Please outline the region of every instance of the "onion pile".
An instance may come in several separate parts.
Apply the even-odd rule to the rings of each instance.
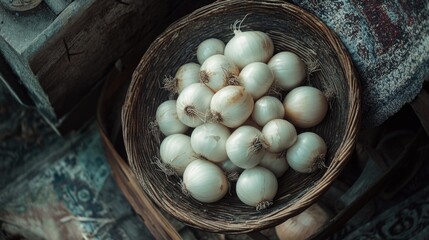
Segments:
[[[217,38],[206,39],[196,48],[197,62],[187,62],[177,69],[175,76],[164,82],[164,88],[171,92],[174,99],[170,99],[159,105],[156,116],[161,133],[165,136],[160,145],[160,163],[166,165],[161,169],[173,169],[182,180],[181,184],[183,192],[201,202],[210,203],[221,199],[229,192],[236,195],[245,204],[261,210],[271,206],[278,190],[278,178],[287,173],[288,169],[301,173],[310,173],[325,166],[324,160],[327,149],[325,141],[317,134],[307,130],[323,122],[329,107],[326,96],[319,89],[304,84],[308,74],[305,64],[296,53],[285,51],[275,53],[273,42],[268,34],[260,31],[241,31],[237,21],[234,25],[234,35],[226,44]],[[281,94],[271,95],[273,89],[280,90]],[[231,184],[235,184],[235,190],[231,192]]]

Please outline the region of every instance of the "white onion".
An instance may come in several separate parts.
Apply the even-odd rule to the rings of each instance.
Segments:
[[[290,147],[287,151],[287,156],[286,156],[289,166],[293,169],[298,172],[305,173],[310,173],[314,171],[319,168],[323,167],[324,165],[325,156],[327,151],[327,146],[324,140],[320,136],[315,133],[311,132],[304,132],[299,134],[298,135],[295,144]]]
[[[271,171],[278,178],[282,176],[289,168],[289,165],[287,164],[286,157],[281,153],[282,154],[276,153],[266,152],[263,157],[260,163],[259,162],[259,166],[263,167]]]
[[[226,151],[229,158],[234,164],[241,168],[245,169],[254,167],[259,164],[261,159],[265,153],[265,146],[262,137],[262,133],[257,129],[253,127],[244,125],[236,129],[226,141]]]
[[[250,116],[253,110],[254,102],[252,97],[249,93],[245,91],[243,87],[239,86],[226,86],[214,94],[211,100],[210,106],[212,118],[213,121],[220,123],[228,127],[233,128],[237,127],[244,123]]]
[[[284,108],[282,103],[278,98],[271,96],[263,96],[255,102],[253,111],[251,116],[254,121],[260,126],[264,126],[265,124],[271,120],[284,118]]]
[[[183,177],[183,187],[184,191],[190,194],[194,198],[199,201],[207,203],[215,202],[223,198],[228,191],[228,182],[226,177],[222,170],[218,166],[211,162],[206,160],[200,159],[196,159],[188,165],[184,172]]]
[[[285,150],[294,144],[297,138],[297,133],[295,127],[289,122],[283,119],[274,119],[270,121],[263,127],[262,132],[267,148],[269,152],[277,153],[281,152]]]
[[[186,125],[190,127],[195,127],[200,125],[205,122],[207,117],[210,112],[210,104],[212,97],[214,94],[207,86],[201,83],[193,83],[184,89],[179,95],[177,99],[177,114],[180,121]]]
[[[275,84],[285,90],[290,90],[300,85],[304,82],[306,75],[306,66],[304,62],[295,54],[291,52],[284,51],[276,54],[269,60],[268,65],[272,71],[275,77]]]
[[[188,127],[179,120],[177,115],[176,102],[175,100],[168,100],[166,101],[165,101],[159,105],[156,111],[156,121],[161,132],[166,136],[177,133],[184,133],[187,131]]]
[[[254,100],[256,100],[263,96],[270,88],[274,80],[274,76],[267,64],[260,62],[253,62],[245,66],[241,71],[238,78],[239,85],[243,86],[247,92],[251,94]]]
[[[227,140],[231,134],[230,130],[226,127],[220,124],[216,123],[205,123],[193,129],[191,136],[191,144],[193,149],[196,153],[213,162],[221,162],[225,161],[229,158],[226,153],[226,148],[225,144]]]
[[[177,92],[180,94],[184,88],[194,83],[196,83],[200,82],[200,71],[201,65],[194,63],[190,62],[192,63],[187,63],[181,66],[177,71],[175,75],[175,76],[177,83]]]
[[[290,218],[281,224],[275,227],[276,234],[280,240],[302,240],[309,239],[310,237],[318,232],[320,228],[324,226],[328,222],[330,218],[330,214],[321,207],[316,203],[315,203],[301,213],[294,217]]]
[[[182,176],[185,169],[187,165],[191,162],[195,160],[196,154],[192,149],[191,144],[190,137],[186,135],[182,134],[173,134],[168,136],[161,142],[160,149],[160,155],[162,163],[170,167],[180,176]]]
[[[203,41],[198,45],[197,50],[197,58],[199,63],[201,64],[208,58],[212,56],[218,54],[222,54],[223,56],[225,46],[224,42],[218,39],[214,38],[210,38]]]
[[[266,33],[259,31],[246,31],[242,32],[239,28],[235,29],[233,38],[229,40],[225,47],[224,55],[233,61],[240,69],[244,68],[248,64],[254,62],[262,62],[267,63],[272,56],[274,51],[274,47],[273,43],[271,39]]]
[[[321,122],[324,118],[328,110],[328,103],[326,98],[324,94],[318,89],[313,87],[307,86],[300,86],[290,91],[286,96],[283,102],[284,107],[285,111],[285,118],[297,127],[303,128],[307,128],[315,126]]]
[[[210,57],[205,60],[202,64],[200,70],[200,76],[202,83],[206,84],[212,91],[216,92],[229,84],[230,81],[234,81],[233,79],[237,78],[239,74],[239,68],[229,59],[223,55],[218,54]]]
[[[266,208],[272,204],[272,201],[276,194],[278,190],[278,184],[276,176],[270,171],[262,167],[258,166],[257,167],[246,169],[241,173],[237,181],[236,186],[236,192],[238,197],[241,201],[247,205],[256,207],[257,210],[261,210]]]

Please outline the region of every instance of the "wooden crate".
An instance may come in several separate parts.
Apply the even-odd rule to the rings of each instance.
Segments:
[[[124,55],[134,52],[141,54],[152,41],[173,21],[210,1],[177,1],[161,0],[157,1],[121,0],[105,1],[101,0],[75,1],[65,0],[57,1],[45,0],[36,7],[25,12],[11,11],[6,8],[9,1],[0,0],[0,64],[0,78],[6,85],[19,102],[30,107],[36,107],[52,127],[59,132],[66,132],[71,129],[78,128],[81,124],[95,113],[95,104],[104,75],[114,66],[121,67],[120,60]]]

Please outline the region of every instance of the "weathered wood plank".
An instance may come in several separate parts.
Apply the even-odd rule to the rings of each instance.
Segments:
[[[62,0],[68,4],[55,19],[49,18],[50,24],[44,25],[44,29],[37,28],[37,34],[31,35],[31,41],[26,41],[12,57],[16,55],[32,76],[30,80],[33,84],[28,84],[25,79],[18,77],[30,93],[30,97],[41,112],[45,112],[50,107],[49,117],[46,118],[54,128],[58,128],[71,115],[78,111],[83,99],[92,99],[91,95],[116,61],[127,54],[133,54],[134,50],[139,58],[154,39],[173,21],[199,7],[212,2],[208,0],[202,1],[170,1],[166,0],[152,1],[126,0],[105,1],[97,0],[78,1]],[[24,97],[14,85],[9,88],[18,96]],[[95,112],[95,105],[88,104],[87,110]],[[51,6],[48,2],[42,4],[44,10]],[[21,43],[17,40],[12,42],[16,45]],[[28,26],[21,21],[18,25]]]
[[[58,15],[60,13],[74,0],[44,0],[44,1],[54,13]]]
[[[0,57],[3,64],[0,67],[1,77],[0,78],[9,89],[14,97],[22,104],[29,106],[36,106],[48,123],[56,122],[56,116],[47,96],[41,87],[38,81],[31,70],[27,62],[0,36]],[[34,103],[30,102],[29,97],[34,101]],[[27,89],[23,89],[24,86]]]
[[[160,27],[165,27],[165,19],[169,19],[169,15],[174,14],[180,1],[169,1],[165,0],[155,1],[140,1],[136,0],[116,1],[93,1],[74,1],[63,11],[49,28],[44,31],[24,53],[30,64],[31,68],[39,80],[42,87],[48,96],[58,116],[64,116],[100,79],[114,62],[133,46],[143,39],[152,39],[161,31]],[[187,2],[187,8],[196,7]],[[202,6],[201,2],[195,6]]]

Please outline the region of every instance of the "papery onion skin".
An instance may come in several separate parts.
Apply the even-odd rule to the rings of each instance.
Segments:
[[[179,93],[180,94],[183,90],[185,88],[191,84],[200,82],[200,64],[199,64],[191,62],[183,65],[177,70],[175,76],[175,80],[177,83],[177,93]]]
[[[260,98],[267,93],[271,86],[274,81],[274,76],[271,70],[266,63],[258,62],[252,62],[245,66],[241,71],[238,77],[238,81],[240,85],[244,87],[246,91],[250,93],[255,101]]]
[[[272,71],[275,77],[275,84],[285,90],[290,90],[300,85],[305,81],[306,73],[306,66],[304,62],[293,52],[284,51],[276,54],[269,60],[268,65]]]
[[[212,121],[220,123],[230,128],[235,128],[243,124],[250,116],[253,110],[254,105],[254,101],[252,97],[249,93],[245,91],[243,87],[239,86],[227,86],[214,94],[211,101],[210,106],[212,118]]]
[[[235,30],[234,33],[235,33],[234,37],[229,40],[225,47],[224,55],[230,59],[242,70],[247,64],[254,62],[262,62],[267,63],[272,56],[274,51],[274,45],[270,37],[266,33],[259,31],[245,31]]]
[[[327,150],[327,146],[323,138],[317,134],[313,132],[304,132],[299,134],[298,134],[296,142],[287,150],[287,156],[286,154],[287,161],[290,167],[296,171],[302,173],[310,173],[315,171],[315,170],[324,166],[324,162],[326,155]]]
[[[223,88],[223,87],[228,86],[230,81],[235,81],[234,79],[238,77],[239,73],[239,68],[229,59],[223,55],[217,54],[206,59],[202,64],[200,70],[200,76],[201,82],[205,84],[208,87],[214,92],[216,92]]]
[[[313,127],[317,125],[322,122],[326,115],[328,111],[328,103],[326,98],[324,94],[318,89],[314,87],[308,86],[300,86],[290,91],[286,96],[283,102],[284,107],[285,111],[285,119],[291,122],[295,126],[301,128],[308,128]]]
[[[161,161],[165,164],[174,169],[178,176],[182,176],[184,171],[188,164],[195,160],[196,154],[192,149],[191,144],[190,137],[184,134],[172,134],[163,139],[160,146],[160,153]]]
[[[184,124],[178,119],[176,105],[176,100],[167,100],[165,101],[159,105],[156,111],[156,121],[161,132],[166,136],[177,133],[184,133],[188,130],[188,126]]]
[[[177,113],[179,120],[186,125],[190,127],[196,127],[204,123],[207,119],[208,115],[210,112],[210,103],[214,92],[210,90],[207,86],[201,83],[194,83],[185,88],[182,92],[178,97],[176,101]]]
[[[245,169],[254,167],[258,165],[266,150],[263,141],[262,137],[262,133],[257,129],[253,127],[244,125],[236,129],[231,135],[228,139],[226,143],[226,151],[229,158],[234,164],[241,168]]]
[[[214,55],[219,54],[223,55],[225,47],[225,43],[221,40],[216,38],[210,38],[203,41],[198,45],[197,50],[197,58],[199,63],[201,64],[208,58]]]
[[[200,159],[196,159],[188,165],[184,172],[183,177],[183,185],[187,192],[189,192],[192,197],[201,202],[210,203],[216,202],[224,197],[228,191],[228,181],[224,173],[218,166],[211,162],[206,160]]]
[[[295,127],[291,123],[286,120],[282,119],[273,119],[264,126],[262,130],[262,134],[265,142],[267,146],[267,150],[274,153],[278,153],[285,150],[294,144],[297,138],[297,133]]]
[[[295,216],[276,226],[275,229],[276,234],[279,240],[304,240],[309,238],[318,232],[320,228],[327,224],[330,218],[330,214],[326,211],[317,203],[315,203],[301,213]]]
[[[278,189],[278,184],[276,176],[272,172],[265,168],[258,166],[244,170],[240,175],[237,181],[236,186],[236,192],[239,199],[245,204],[250,206],[257,207],[261,204],[264,204],[272,201],[277,193]]]
[[[282,103],[278,98],[271,96],[263,96],[255,102],[253,111],[251,116],[254,121],[260,126],[264,126],[265,124],[271,120],[284,118],[285,113],[284,112],[284,107]]]
[[[222,162],[227,160],[228,158],[226,151],[226,142],[231,134],[230,130],[226,127],[220,124],[216,123],[204,123],[193,130],[191,134],[191,144],[193,149],[196,153],[213,162]]]

